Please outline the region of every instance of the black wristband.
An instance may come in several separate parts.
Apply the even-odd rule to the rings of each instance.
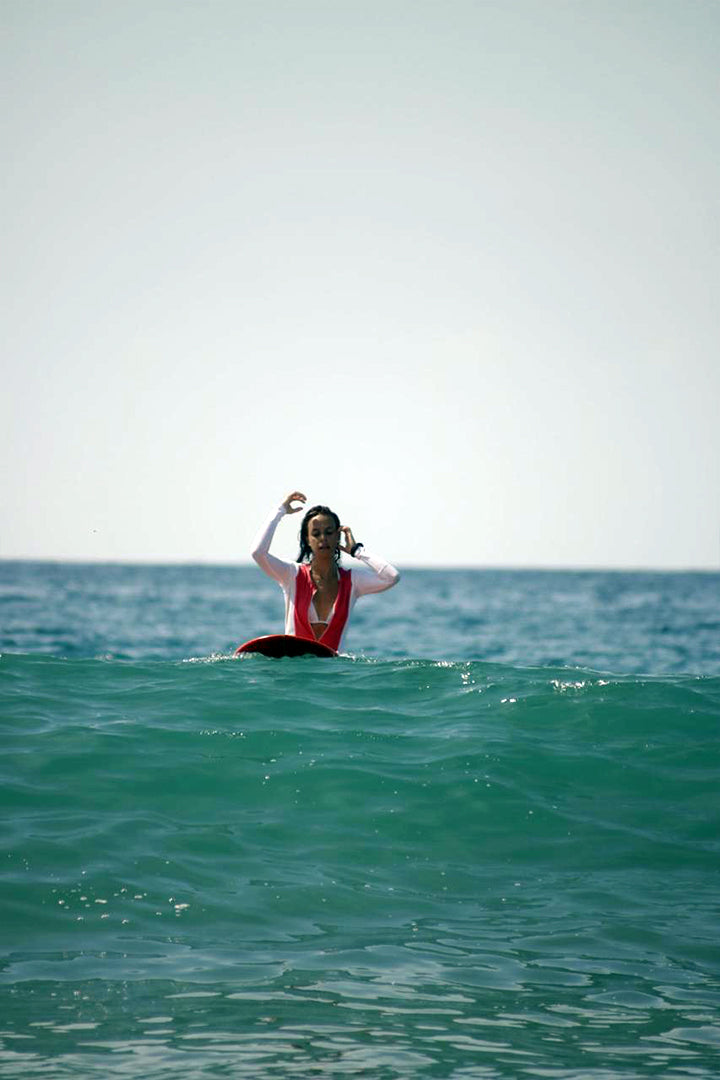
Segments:
[[[357,551],[365,545],[361,542],[356,542],[352,547],[350,551],[351,558],[355,556]]]

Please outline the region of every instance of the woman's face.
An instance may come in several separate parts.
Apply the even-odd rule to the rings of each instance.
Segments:
[[[333,554],[339,544],[340,534],[340,529],[336,527],[334,519],[325,514],[318,514],[308,521],[308,543],[313,555],[319,554],[324,555],[328,553]]]

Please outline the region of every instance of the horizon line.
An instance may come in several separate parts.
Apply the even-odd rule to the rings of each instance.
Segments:
[[[685,573],[720,574],[720,566],[615,564],[611,565],[589,564],[571,564],[461,563],[455,564],[410,562],[400,564],[399,571],[464,571],[473,570],[482,571],[608,573]],[[253,561],[205,559],[136,557],[37,556],[12,556],[0,555],[0,563],[91,566],[160,567],[257,568]]]

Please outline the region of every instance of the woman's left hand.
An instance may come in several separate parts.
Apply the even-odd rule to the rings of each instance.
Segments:
[[[349,555],[355,544],[355,542],[352,531],[348,526],[341,526],[340,530],[344,537],[344,544],[340,544],[340,550]]]

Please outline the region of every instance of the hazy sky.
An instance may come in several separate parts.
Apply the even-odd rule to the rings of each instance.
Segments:
[[[289,489],[330,504],[370,547],[402,565],[717,567],[720,562],[720,338],[718,193],[720,189],[720,4],[715,0],[194,0],[2,0],[2,343],[0,556],[244,562],[258,525]],[[277,551],[294,555],[298,517],[282,524]]]

